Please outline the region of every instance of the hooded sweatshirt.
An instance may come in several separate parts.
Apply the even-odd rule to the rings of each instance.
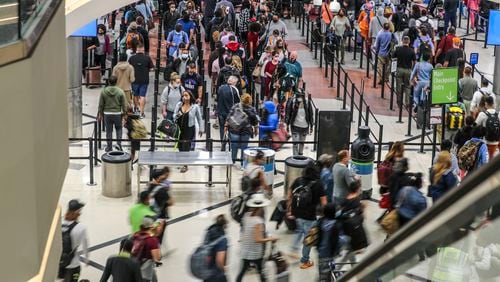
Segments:
[[[119,87],[115,86],[108,86],[103,89],[100,96],[99,100],[98,111],[99,114],[114,113],[126,113],[127,109],[127,104],[124,93]]]
[[[122,61],[117,63],[117,65],[113,68],[113,72],[112,75],[117,77],[117,82],[116,86],[123,90],[124,91],[131,91],[131,85],[135,80],[135,75],[134,68],[126,61],[124,62]]]
[[[376,16],[371,19],[369,30],[369,37],[372,38],[376,38],[379,32],[379,31],[383,29],[383,25],[389,21],[384,17],[384,9],[383,7],[379,7],[376,12]]]
[[[266,120],[262,120],[259,126],[259,139],[264,139],[262,138],[267,137],[267,134],[271,132],[276,130],[278,127],[278,115],[276,112],[276,107],[273,101],[267,101],[265,103],[264,101],[264,106],[265,110],[269,113]]]

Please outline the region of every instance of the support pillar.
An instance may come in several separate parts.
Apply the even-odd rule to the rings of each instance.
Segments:
[[[82,59],[82,37],[67,37],[67,81],[68,93],[67,97],[68,101],[68,133],[69,138],[82,138]]]

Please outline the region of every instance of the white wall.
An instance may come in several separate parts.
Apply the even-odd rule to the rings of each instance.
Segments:
[[[26,281],[39,273],[43,257],[49,257],[47,267],[49,275],[55,273],[57,258],[60,254],[60,239],[49,249],[50,254],[44,254],[50,231],[58,221],[60,214],[56,214],[58,200],[68,164],[66,60],[65,20],[64,7],[61,5],[43,35],[30,58],[4,66],[0,68],[0,91],[2,99],[0,105],[0,185],[1,189],[0,212],[1,233],[0,238],[0,281]]]

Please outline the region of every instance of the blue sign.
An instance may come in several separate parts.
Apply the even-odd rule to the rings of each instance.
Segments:
[[[94,20],[82,27],[73,33],[71,36],[80,37],[80,36],[85,37],[93,37],[97,36],[97,20]]]
[[[496,46],[500,45],[500,10],[490,10],[490,12],[488,22],[487,44],[490,45],[496,45]]]
[[[470,63],[471,65],[475,65],[479,63],[478,62],[479,54],[477,53],[470,53]]]

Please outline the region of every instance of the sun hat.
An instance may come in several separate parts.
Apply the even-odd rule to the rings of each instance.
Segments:
[[[264,207],[269,205],[270,204],[270,200],[267,199],[264,194],[260,193],[256,193],[251,196],[249,200],[247,200],[246,205],[249,207],[257,208],[258,207]]]

